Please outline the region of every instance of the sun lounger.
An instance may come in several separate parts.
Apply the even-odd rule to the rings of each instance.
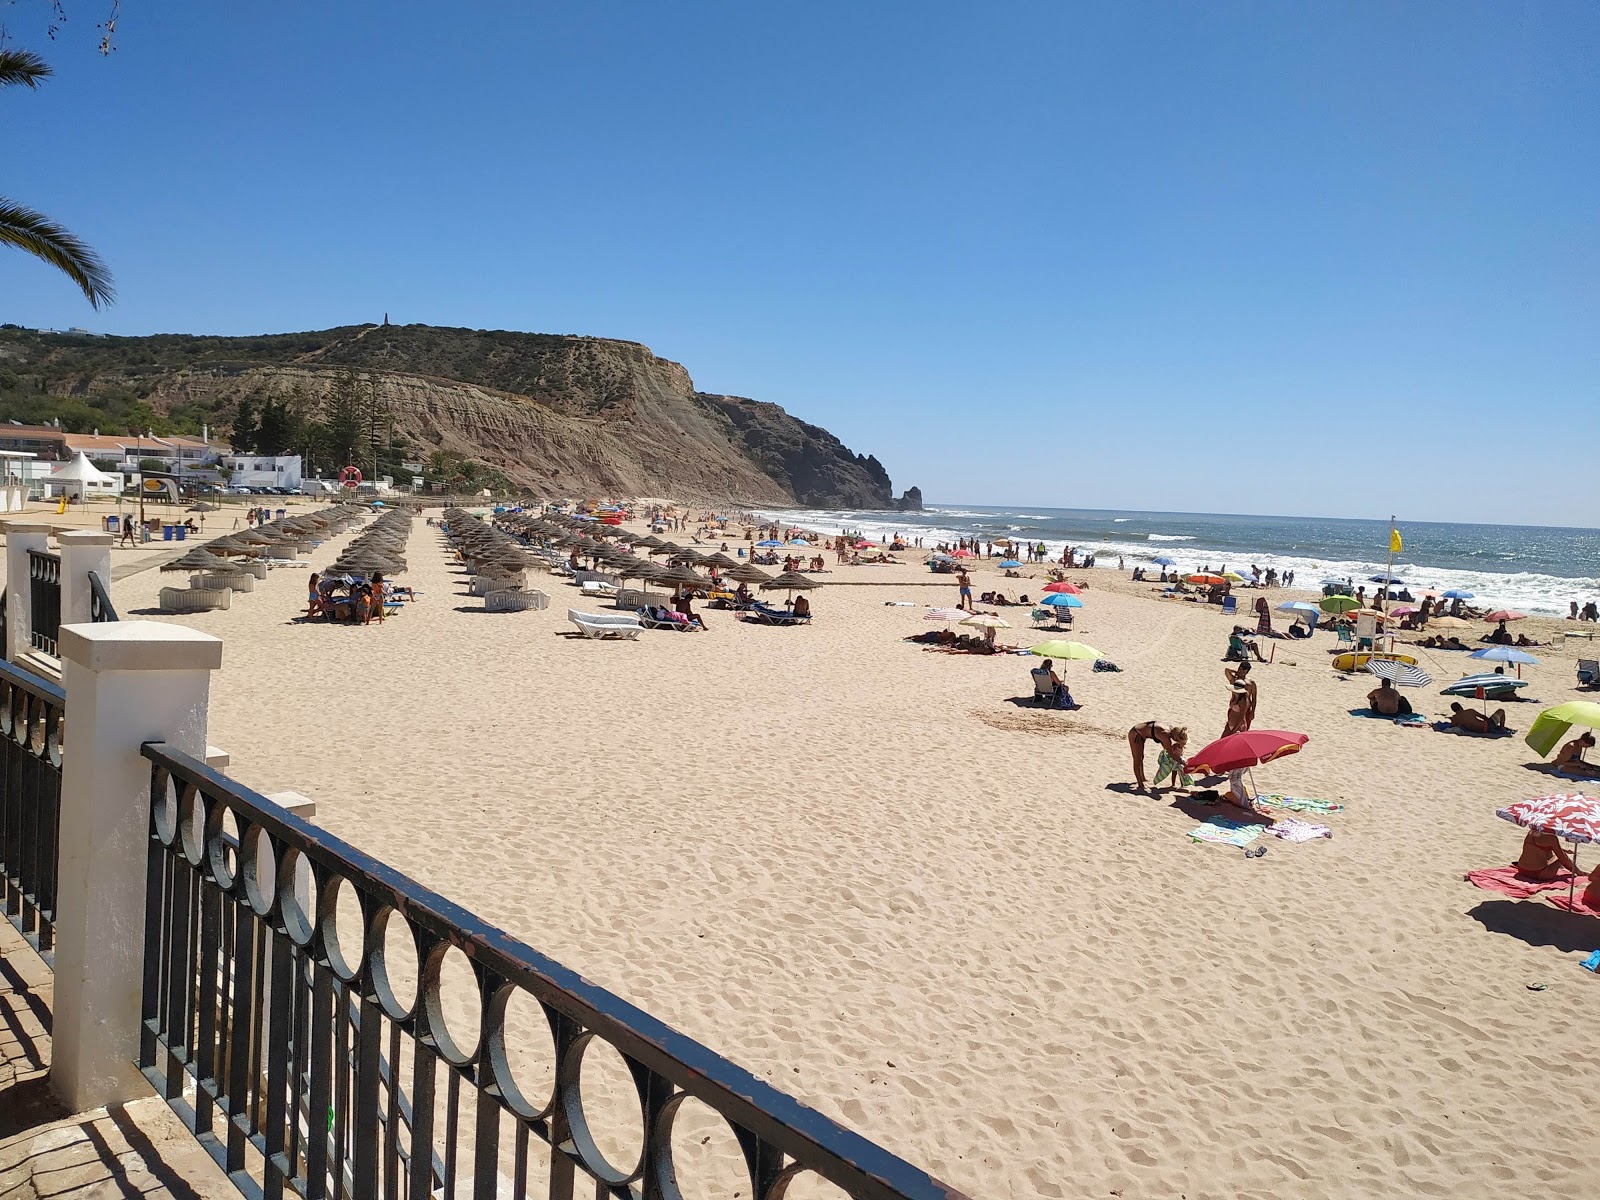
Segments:
[[[697,631],[704,628],[697,620],[692,621],[673,611],[662,607],[644,607],[636,610],[641,624],[647,629],[663,629],[675,631]]]
[[[635,613],[615,613],[595,614],[569,609],[568,618],[587,638],[621,638],[636,639],[643,627]]]
[[[790,626],[810,623],[810,615],[796,615],[792,610],[776,609],[758,602],[751,605],[747,612],[747,619],[753,619],[763,624],[778,626]]]
[[[621,590],[617,584],[595,579],[584,580],[580,585],[581,592],[587,597],[597,597],[612,598]]]

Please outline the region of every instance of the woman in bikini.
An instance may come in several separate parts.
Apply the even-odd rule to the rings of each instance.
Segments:
[[[1144,768],[1146,746],[1149,741],[1154,740],[1161,746],[1163,752],[1181,768],[1187,737],[1186,727],[1165,728],[1152,719],[1133,727],[1128,732],[1128,741],[1132,758],[1137,790],[1142,793],[1147,790]],[[1179,772],[1173,772],[1173,787],[1179,786]]]

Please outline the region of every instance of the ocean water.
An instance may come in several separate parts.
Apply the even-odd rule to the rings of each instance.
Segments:
[[[876,540],[898,532],[909,538],[921,537],[926,547],[963,537],[1011,537],[1045,544],[1056,559],[1065,545],[1097,553],[1099,566],[1115,566],[1120,555],[1131,569],[1165,555],[1186,573],[1205,565],[1248,572],[1250,564],[1296,571],[1296,586],[1315,590],[1323,577],[1352,577],[1359,583],[1384,570],[1389,539],[1386,522],[1350,519],[980,506],[932,505],[917,513],[834,510],[759,510],[769,518],[820,532],[860,531]],[[1592,529],[1399,521],[1405,549],[1395,557],[1394,573],[1414,591],[1428,588],[1469,590],[1482,602],[1530,613],[1566,615],[1570,601],[1600,600],[1600,530]]]

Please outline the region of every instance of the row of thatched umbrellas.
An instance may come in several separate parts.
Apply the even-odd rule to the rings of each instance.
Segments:
[[[413,516],[410,511],[402,509],[387,509],[365,530],[352,541],[328,569],[329,573],[368,577],[381,573],[389,577],[405,572],[407,567],[403,552],[409,537]]]
[[[447,537],[466,563],[479,575],[502,580],[505,587],[521,589],[526,581],[525,570],[538,564],[515,537],[501,529],[486,523],[469,511],[461,508],[449,508],[443,514]]]
[[[313,512],[284,518],[241,532],[222,535],[192,549],[161,567],[164,572],[191,571],[215,572],[228,570],[233,560],[248,560],[290,553],[343,531],[358,522],[365,510],[359,506],[341,504]]]
[[[498,524],[520,536],[590,559],[596,567],[625,581],[635,578],[646,583],[704,590],[713,586],[712,580],[693,571],[695,566],[716,568],[728,578],[769,591],[794,591],[814,589],[821,583],[797,572],[786,572],[774,577],[747,561],[735,560],[720,552],[705,554],[650,535],[638,537],[620,527],[553,514],[536,517],[517,515],[503,517]],[[664,558],[665,566],[650,562],[624,550],[618,541],[646,550],[648,558]]]

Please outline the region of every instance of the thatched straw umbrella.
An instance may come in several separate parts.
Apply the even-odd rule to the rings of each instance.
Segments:
[[[762,591],[786,590],[791,600],[793,592],[813,589],[822,586],[819,582],[797,572],[787,571],[760,585]]]

